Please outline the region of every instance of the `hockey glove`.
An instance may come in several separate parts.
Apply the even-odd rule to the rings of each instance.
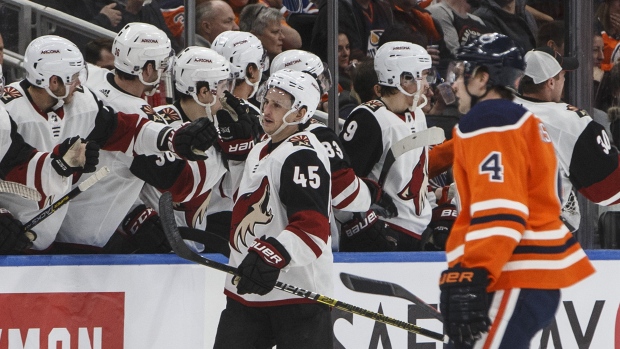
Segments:
[[[237,269],[241,277],[237,285],[237,292],[241,295],[249,293],[264,295],[270,292],[274,287],[278,279],[281,269],[290,263],[291,258],[286,249],[282,246],[278,240],[272,237],[266,238],[264,236],[260,239],[255,239],[253,243],[248,249],[248,253]]]
[[[375,211],[379,216],[386,218],[392,218],[397,216],[398,212],[397,208],[392,199],[388,194],[386,194],[378,183],[370,179],[366,178],[360,178],[367,186],[370,192],[372,202],[370,209]]]
[[[55,147],[51,155],[52,161],[52,166],[57,173],[62,176],[67,177],[71,175],[75,172],[85,173],[94,172],[99,161],[99,146],[94,142],[89,142],[83,143],[79,136],[75,136],[67,139]]]
[[[165,235],[159,215],[153,209],[142,204],[133,209],[125,218],[121,226],[124,233],[128,235],[137,248],[136,253],[167,253],[172,250]]]
[[[464,268],[456,267],[447,269],[442,273],[439,286],[441,291],[440,298],[440,309],[444,319],[444,331],[455,344],[471,346],[480,338],[482,333],[487,332],[491,323],[488,313],[488,295],[486,289],[488,282],[488,272],[482,268]]]
[[[239,117],[238,121],[234,121],[232,116],[226,109],[219,109],[216,114],[220,136],[219,143],[223,153],[231,160],[244,161],[254,145],[254,138],[252,132],[252,126],[246,113],[244,118]]]
[[[185,124],[176,131],[171,131],[168,135],[168,149],[180,158],[192,161],[206,160],[207,156],[204,152],[216,142],[218,138],[217,130],[214,125],[209,119],[205,117]]]
[[[22,223],[14,218],[8,210],[0,208],[0,255],[17,254],[27,249],[32,247],[32,242],[24,233]]]
[[[457,210],[455,205],[451,204],[444,204],[439,206],[438,206],[432,210],[432,218],[429,227],[431,231],[428,241],[424,250],[431,251],[435,250],[440,251],[445,251],[446,242],[455,220],[457,216]]]
[[[339,250],[345,252],[369,252],[396,251],[398,244],[398,238],[394,231],[387,227],[386,223],[380,220],[375,212],[371,210],[362,216],[356,214],[355,218],[341,225],[340,241]]]

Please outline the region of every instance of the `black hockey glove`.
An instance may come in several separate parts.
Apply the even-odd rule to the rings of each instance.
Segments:
[[[32,247],[32,242],[24,233],[22,223],[14,218],[8,210],[0,208],[0,255],[17,254],[27,249]]]
[[[66,139],[55,147],[51,155],[52,161],[52,166],[57,173],[62,176],[67,177],[71,175],[75,172],[83,173],[94,172],[99,161],[99,146],[94,142],[87,142],[78,136],[77,136]],[[82,144],[85,142],[84,149],[82,149]]]
[[[343,224],[341,228],[339,250],[345,252],[369,252],[396,251],[398,244],[398,238],[394,231],[387,227],[386,223],[378,218],[377,214],[371,210],[362,216],[356,214],[355,218]]]
[[[254,137],[251,123],[248,117],[256,117],[245,114],[245,117],[239,117],[238,121],[234,121],[232,115],[226,109],[221,109],[217,111],[216,115],[218,122],[218,126],[220,133],[220,138],[218,141],[223,153],[226,154],[227,158],[232,160],[243,161],[246,159],[248,154],[254,145]]]
[[[487,332],[491,323],[488,313],[488,295],[486,289],[488,282],[488,272],[482,268],[464,268],[456,267],[445,270],[441,275],[440,284],[440,309],[444,319],[444,331],[455,344],[466,345],[472,345],[480,338],[482,333]]]
[[[398,216],[398,211],[392,199],[389,195],[385,193],[379,184],[373,180],[366,178],[360,178],[367,186],[370,192],[372,202],[370,209],[374,210],[379,216],[386,218],[392,218]]]
[[[167,253],[172,250],[165,235],[159,215],[153,209],[142,204],[133,209],[124,219],[121,226],[124,233],[130,237],[137,249],[136,253]]]
[[[280,244],[278,240],[272,237],[266,238],[264,236],[260,239],[255,239],[253,243],[248,249],[248,253],[237,269],[241,277],[237,285],[237,291],[240,295],[250,293],[264,295],[270,292],[274,287],[278,279],[281,269],[290,263],[291,258],[285,248]]]
[[[192,161],[206,160],[207,156],[204,152],[216,142],[218,138],[218,132],[214,125],[209,119],[205,117],[183,125],[182,127],[175,131],[171,131],[168,135],[168,149],[174,153],[180,158]]]
[[[225,98],[222,102],[223,107],[229,111],[233,115],[237,115],[238,120],[243,121],[246,125],[250,127],[251,132],[252,136],[255,140],[259,139],[263,133],[262,127],[259,120],[258,115],[251,106],[242,100],[236,97],[229,92],[224,90]]]
[[[455,205],[451,204],[445,204],[438,206],[432,210],[432,218],[429,224],[430,235],[424,250],[431,251],[435,250],[438,251],[445,251],[446,242],[455,220],[457,216],[457,210]]]

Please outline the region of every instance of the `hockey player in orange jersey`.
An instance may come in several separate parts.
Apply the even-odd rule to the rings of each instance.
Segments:
[[[525,68],[523,53],[509,37],[497,34],[485,34],[460,49],[455,63],[448,69],[454,79],[453,87],[459,100],[459,111],[465,114],[454,131],[454,173],[461,209],[447,242],[446,251],[449,267],[440,277],[440,306],[444,319],[444,328],[453,348],[528,348],[531,340],[538,331],[546,327],[552,320],[560,301],[560,289],[573,285],[593,273],[594,269],[579,244],[559,218],[560,206],[557,190],[558,169],[551,140],[541,120],[523,107],[513,102],[514,95]]]

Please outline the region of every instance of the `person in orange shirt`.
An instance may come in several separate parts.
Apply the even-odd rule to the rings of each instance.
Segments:
[[[524,54],[512,39],[498,33],[483,35],[459,49],[456,62],[449,68],[448,75],[454,81],[452,85],[459,101],[459,111],[465,114],[454,131],[454,174],[460,207],[459,213],[446,244],[446,255],[449,268],[440,275],[440,307],[444,320],[444,329],[454,348],[490,347],[507,349],[528,348],[532,338],[552,321],[560,301],[560,290],[581,281],[595,271],[580,245],[560,219],[560,203],[557,191],[558,168],[551,139],[541,120],[525,108],[513,102],[517,87],[525,69]]]

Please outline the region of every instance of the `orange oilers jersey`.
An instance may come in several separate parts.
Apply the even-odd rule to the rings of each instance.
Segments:
[[[529,111],[509,100],[496,99],[478,102],[460,121],[454,132],[454,176],[461,204],[461,208],[446,245],[448,264],[452,267],[459,263],[466,268],[482,267],[488,270],[490,277],[489,292],[512,288],[557,289],[572,285],[593,273],[594,269],[578,242],[560,220],[560,204],[557,193],[558,187],[557,165],[551,140],[541,121]]]

